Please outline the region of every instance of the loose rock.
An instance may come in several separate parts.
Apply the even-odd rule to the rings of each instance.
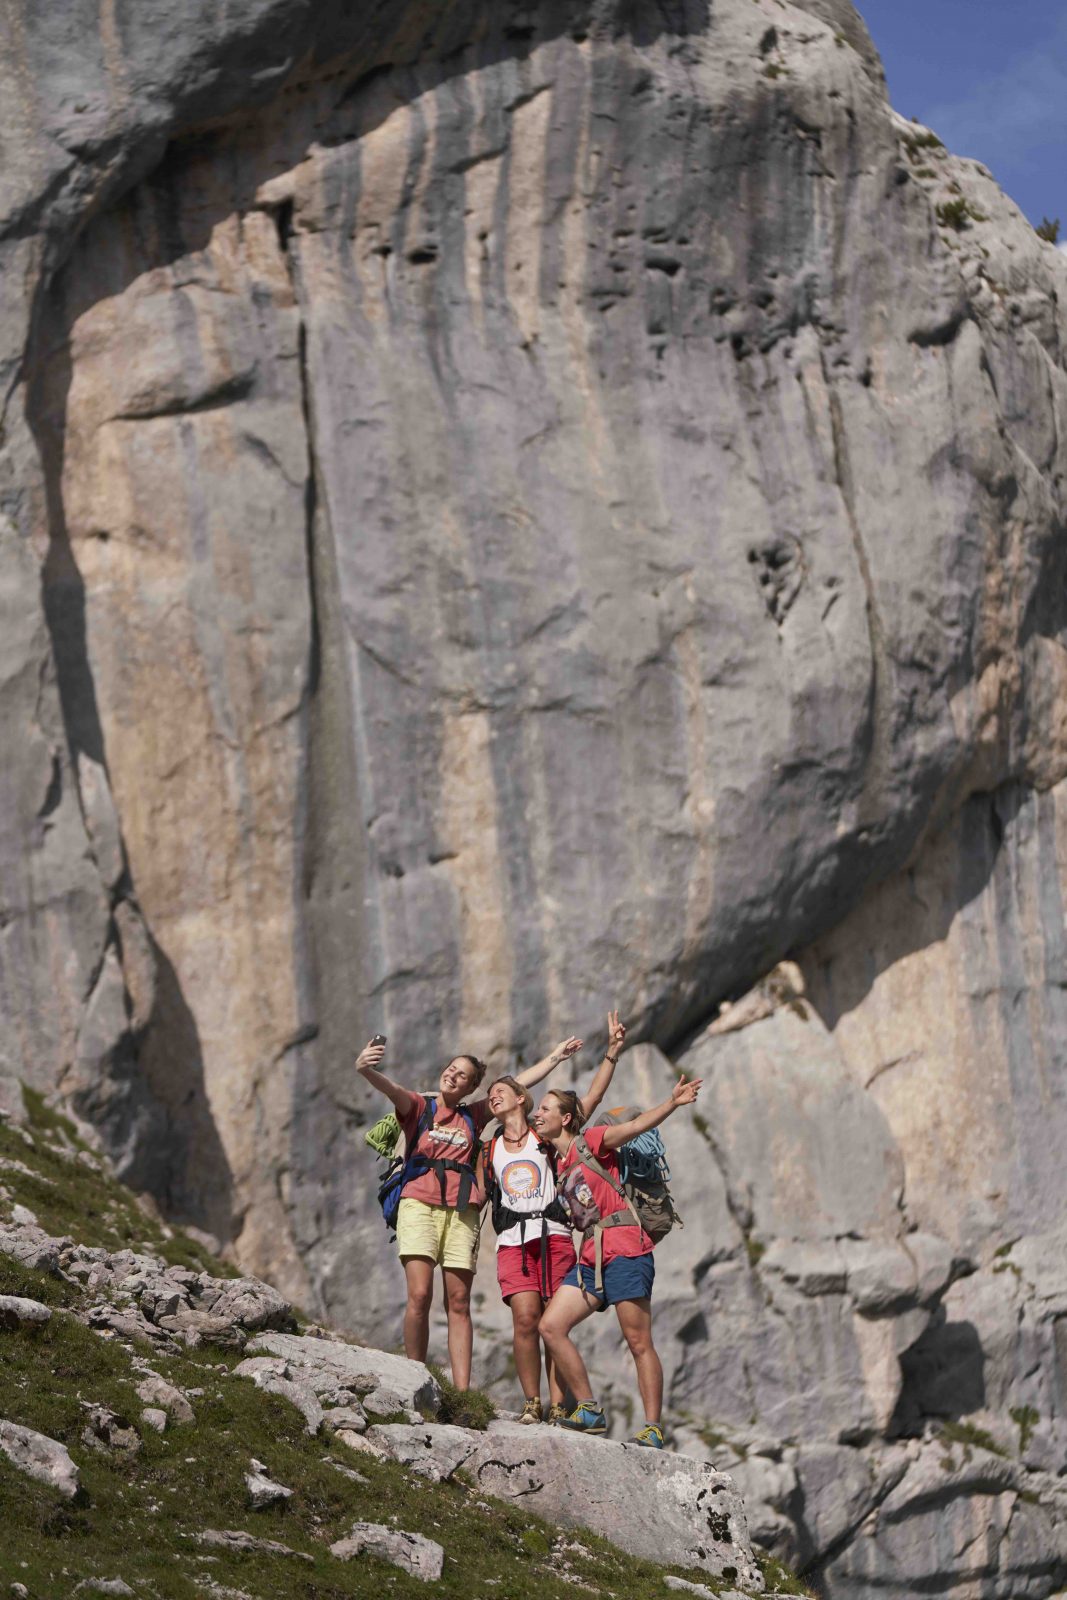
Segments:
[[[343,1385],[358,1393],[364,1390],[363,1405],[367,1412],[388,1415],[398,1410],[418,1412],[436,1412],[440,1404],[440,1388],[425,1364],[378,1350],[337,1341],[314,1339],[278,1333],[267,1333],[250,1340],[249,1350],[282,1358],[293,1378],[297,1376],[316,1391]]]
[[[39,1329],[50,1320],[52,1313],[49,1307],[32,1299],[7,1295],[0,1295],[0,1330],[7,1331]]]
[[[293,1490],[276,1483],[259,1470],[255,1470],[245,1475],[245,1481],[253,1509],[260,1509],[284,1502],[292,1497]]]
[[[240,1530],[203,1530],[196,1537],[198,1543],[208,1548],[236,1551],[248,1551],[294,1558],[311,1563],[313,1558],[304,1552],[296,1551],[282,1543],[257,1537]]]
[[[183,1424],[191,1424],[195,1419],[193,1408],[183,1392],[157,1374],[149,1372],[136,1387],[137,1397],[148,1405],[161,1408],[172,1417],[175,1422]]]
[[[369,1523],[355,1523],[348,1536],[330,1546],[331,1553],[340,1559],[348,1560],[365,1553],[392,1563],[422,1581],[431,1582],[440,1578],[443,1569],[444,1551],[441,1545],[420,1535]]]
[[[58,1490],[65,1498],[72,1499],[78,1494],[80,1486],[78,1471],[65,1446],[36,1431],[12,1422],[0,1420],[0,1449],[15,1467],[34,1479]]]

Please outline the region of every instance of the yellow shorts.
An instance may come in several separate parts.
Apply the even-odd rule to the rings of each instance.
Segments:
[[[444,1267],[473,1270],[478,1235],[478,1210],[472,1206],[460,1211],[447,1207],[428,1204],[413,1198],[407,1197],[400,1200],[397,1217],[397,1241],[400,1258],[415,1256],[428,1258]]]

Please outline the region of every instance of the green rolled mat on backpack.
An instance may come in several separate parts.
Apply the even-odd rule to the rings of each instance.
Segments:
[[[390,1111],[376,1122],[364,1135],[366,1143],[380,1156],[385,1159],[392,1159],[401,1135],[401,1127],[395,1112]]]

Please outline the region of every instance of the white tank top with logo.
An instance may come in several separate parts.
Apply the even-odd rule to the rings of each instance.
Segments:
[[[548,1158],[540,1148],[536,1136],[529,1131],[525,1144],[516,1151],[506,1148],[502,1134],[497,1137],[493,1152],[493,1168],[503,1204],[511,1211],[521,1213],[541,1211],[550,1205],[556,1194],[555,1180]],[[522,1225],[517,1223],[498,1235],[497,1248],[520,1246],[522,1242]],[[538,1219],[526,1225],[526,1244],[537,1242],[541,1239],[542,1221]],[[570,1228],[549,1219],[547,1226],[550,1234],[570,1236]]]

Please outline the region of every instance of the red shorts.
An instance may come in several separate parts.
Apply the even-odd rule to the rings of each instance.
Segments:
[[[498,1280],[505,1302],[514,1294],[525,1292],[542,1293],[541,1268],[542,1240],[538,1237],[528,1241],[525,1247],[526,1273],[523,1272],[523,1248],[519,1246],[507,1246],[499,1248],[496,1255]],[[547,1272],[547,1298],[551,1298],[577,1260],[571,1237],[564,1235],[550,1234],[547,1240],[548,1251]]]

